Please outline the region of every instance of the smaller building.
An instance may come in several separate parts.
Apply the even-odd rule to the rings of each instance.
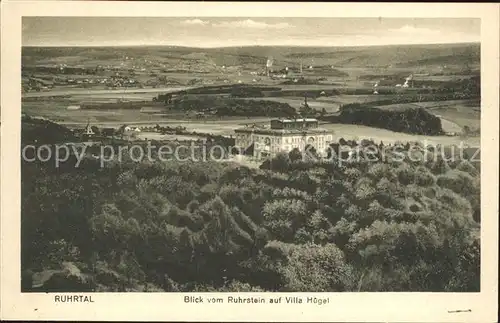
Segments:
[[[83,135],[84,135],[88,137],[95,135],[95,133],[92,128],[90,124],[90,122],[88,122],[88,123],[84,130]]]

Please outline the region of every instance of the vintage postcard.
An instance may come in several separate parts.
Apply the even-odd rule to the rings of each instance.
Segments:
[[[498,218],[499,8],[498,4],[278,3],[220,3],[15,1],[2,3],[1,138],[1,319],[300,322],[493,322],[497,320],[498,266]]]

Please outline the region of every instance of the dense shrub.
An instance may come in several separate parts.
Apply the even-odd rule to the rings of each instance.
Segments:
[[[93,158],[84,159],[79,166],[55,168],[53,163],[22,162],[22,289],[26,291],[370,291],[479,291],[480,176],[478,170],[467,161],[447,164],[439,149],[430,155],[436,159],[417,164],[405,162],[360,160],[340,166],[333,161],[302,161],[293,155],[281,155],[256,169],[218,162],[133,162],[109,163],[103,170]]]

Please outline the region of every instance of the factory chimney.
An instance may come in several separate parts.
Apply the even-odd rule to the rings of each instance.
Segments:
[[[267,59],[266,66],[266,75],[269,76],[270,76],[270,71],[273,64],[273,60],[272,57],[270,57]]]

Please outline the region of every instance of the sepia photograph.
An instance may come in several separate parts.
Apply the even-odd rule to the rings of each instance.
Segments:
[[[479,17],[334,16],[306,17],[273,15],[251,16],[242,11],[233,15],[124,16],[108,15],[30,15],[19,17],[19,71],[20,109],[16,120],[8,121],[5,110],[12,109],[2,101],[2,125],[15,121],[19,169],[17,189],[19,208],[19,260],[18,285],[23,296],[47,292],[52,303],[94,303],[100,294],[174,293],[182,304],[212,303],[229,304],[274,304],[330,306],[329,293],[419,293],[478,294],[486,287],[481,273],[485,264],[482,231],[485,217],[498,217],[497,211],[484,212],[485,194],[497,180],[498,170],[484,170],[485,131],[498,134],[498,124],[485,123],[485,109],[499,109],[484,102],[485,87],[498,93],[498,84],[484,84],[484,21]],[[4,214],[7,169],[4,145],[7,130],[2,128],[2,221]],[[473,311],[466,307],[448,309],[448,313]],[[497,136],[486,142],[498,145]]]
[[[311,19],[181,18],[23,17],[22,82],[22,291],[272,291],[335,292],[342,291],[480,291],[480,42],[480,21],[472,19]]]

